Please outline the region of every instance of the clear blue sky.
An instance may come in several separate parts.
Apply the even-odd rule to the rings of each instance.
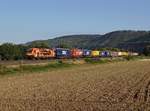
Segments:
[[[101,34],[112,31],[117,30],[131,29],[132,30],[150,30],[150,0],[0,0],[0,43],[7,42],[21,43],[23,42],[40,39],[47,39],[58,36],[62,35],[75,34]]]

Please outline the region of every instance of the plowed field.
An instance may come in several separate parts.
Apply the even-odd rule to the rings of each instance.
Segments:
[[[133,62],[121,62],[104,64],[96,65],[81,65],[81,67],[73,67],[66,69],[62,69],[54,71],[47,72],[36,74],[29,74],[1,77],[0,80],[0,110],[3,111],[99,111],[104,110],[108,111],[113,110],[111,111],[130,110],[146,110],[144,111],[150,110],[150,61],[135,61]]]

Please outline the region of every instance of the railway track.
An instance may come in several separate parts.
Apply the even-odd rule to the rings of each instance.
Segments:
[[[40,60],[23,60],[9,61],[0,61],[0,65],[8,67],[16,67],[22,65],[45,65],[51,63],[55,63],[59,61],[63,61],[69,63],[76,61],[82,61],[85,59],[83,58],[72,58],[68,59],[54,59]],[[99,59],[101,58],[96,58]],[[112,58],[107,58],[110,59]]]

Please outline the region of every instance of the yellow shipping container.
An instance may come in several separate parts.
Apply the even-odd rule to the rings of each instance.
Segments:
[[[121,56],[128,56],[130,54],[127,52],[118,52],[118,55]]]
[[[91,54],[92,57],[96,57],[100,56],[100,51],[92,51]]]
[[[118,56],[122,56],[122,52],[118,52]]]
[[[129,55],[128,52],[122,52],[123,57],[124,56],[128,56]]]

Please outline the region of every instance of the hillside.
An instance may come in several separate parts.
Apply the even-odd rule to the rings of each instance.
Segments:
[[[116,31],[112,32],[102,35],[71,35],[59,37],[52,39],[44,40],[40,40],[27,43],[27,45],[30,45],[40,43],[45,43],[49,45],[49,47],[56,47],[60,45],[60,44],[64,44],[71,47],[84,48],[92,49],[104,47],[113,47],[133,50],[140,51],[136,49],[136,46],[140,47],[141,46],[142,46],[141,49],[147,45],[149,45],[150,43],[150,32],[148,31],[134,31],[128,30],[130,31]]]
[[[67,36],[57,37],[53,39],[43,40],[39,40],[27,43],[27,45],[32,45],[40,43],[45,43],[49,45],[49,47],[57,47],[61,44],[64,44],[71,47],[84,48],[91,48],[93,47],[93,43],[98,40],[100,40],[98,39],[102,36],[100,35],[69,35]]]

